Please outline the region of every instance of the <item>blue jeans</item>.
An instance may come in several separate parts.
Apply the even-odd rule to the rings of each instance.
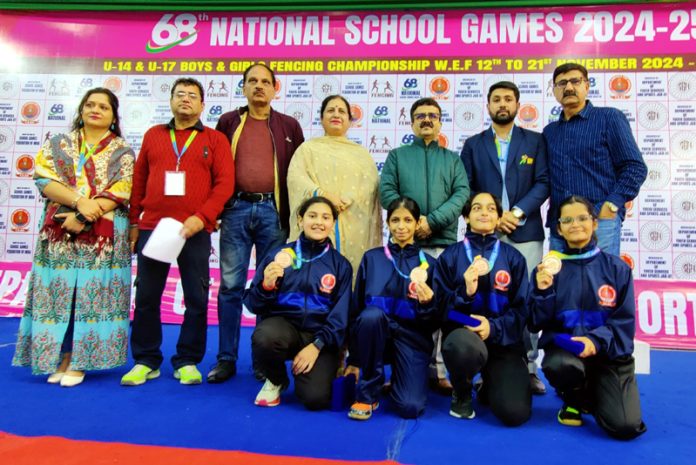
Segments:
[[[221,282],[218,298],[219,342],[218,360],[236,361],[238,356],[243,294],[245,288],[252,246],[256,246],[256,260],[259,264],[265,255],[286,242],[288,232],[281,227],[274,200],[266,200],[259,202],[248,202],[233,197],[226,206],[221,216],[220,245],[220,266]]]
[[[621,231],[622,221],[618,215],[613,219],[598,219],[598,229],[596,230],[597,242],[598,247],[604,252],[618,256],[620,255],[621,235]],[[562,251],[565,245],[565,241],[553,231],[549,238],[550,242],[550,250],[557,250]]]

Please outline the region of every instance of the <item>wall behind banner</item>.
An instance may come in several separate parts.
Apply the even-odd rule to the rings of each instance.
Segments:
[[[241,92],[241,73],[251,62],[264,61],[278,73],[277,97],[273,108],[296,117],[308,138],[323,134],[317,114],[323,96],[339,92],[351,101],[356,118],[348,137],[369,148],[380,170],[390,149],[412,142],[408,110],[415,99],[427,96],[438,99],[443,109],[441,144],[459,152],[467,137],[489,126],[485,95],[490,84],[503,79],[516,81],[522,93],[518,125],[538,131],[562,111],[551,93],[550,79],[554,67],[565,61],[580,61],[590,70],[590,98],[595,105],[619,107],[627,116],[650,171],[639,197],[629,204],[622,234],[624,258],[633,265],[638,300],[638,335],[657,346],[696,348],[695,285],[696,269],[696,2],[626,6],[430,11],[426,12],[245,14],[212,12],[142,13],[0,13],[0,199],[0,315],[20,315],[43,205],[32,180],[34,157],[44,139],[67,128],[83,91],[96,86],[107,86],[120,96],[124,135],[137,152],[146,128],[172,118],[168,102],[171,83],[180,75],[193,75],[202,81],[207,94],[203,123],[214,126],[221,114],[246,103]],[[163,320],[180,321],[183,308],[180,283],[174,270],[163,303]],[[210,317],[214,323],[219,275],[217,244],[214,240]]]

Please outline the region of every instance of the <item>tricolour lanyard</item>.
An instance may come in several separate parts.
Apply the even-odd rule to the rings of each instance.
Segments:
[[[322,252],[318,255],[311,259],[302,259],[302,252],[299,238],[295,243],[295,251],[291,248],[284,248],[282,251],[287,253],[291,256],[293,261],[292,266],[293,269],[297,270],[301,269],[303,263],[309,263],[316,260],[320,258],[328,252],[330,248],[330,244],[328,242]]]
[[[549,255],[558,257],[563,260],[574,260],[588,258],[592,257],[596,255],[601,251],[599,247],[595,247],[595,248],[591,250],[581,254],[573,255],[565,254],[561,252],[557,251],[549,251]]]
[[[410,275],[404,274],[398,267],[395,260],[392,255],[387,245],[384,245],[384,251],[385,255],[391,262],[394,268],[400,276],[406,279],[410,279]],[[425,270],[428,270],[429,265],[422,250],[419,250],[419,257],[420,263],[419,267]]]
[[[111,133],[108,129],[105,134],[101,137],[97,143],[92,146],[89,150],[86,150],[87,143],[86,142],[86,135],[83,133],[81,133],[82,139],[80,146],[80,156],[76,170],[76,179],[80,179],[85,163],[93,156],[102,140],[103,140]]]
[[[493,250],[489,258],[488,258],[490,270],[492,270],[499,254],[500,245],[500,241],[496,240]],[[471,245],[467,237],[463,238],[463,243],[465,247],[465,251],[468,259],[470,263],[473,263],[474,259],[473,257]],[[484,256],[485,259],[485,253]]]
[[[183,156],[197,135],[199,131],[193,130],[185,143],[183,149],[179,152],[177,145],[174,129],[170,129],[170,136],[172,144],[173,150],[177,158],[176,171],[180,170],[179,169],[180,161]]]

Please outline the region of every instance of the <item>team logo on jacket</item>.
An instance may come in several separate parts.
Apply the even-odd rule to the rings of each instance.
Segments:
[[[412,281],[411,281],[408,286],[408,298],[412,299],[416,299],[419,297],[417,296],[416,283]]]
[[[601,306],[610,307],[616,307],[616,302],[617,294],[615,289],[610,285],[605,284],[600,287],[598,291],[599,303]]]
[[[495,281],[494,288],[503,292],[507,292],[511,281],[511,277],[508,271],[504,270],[499,270],[495,276]]]
[[[334,288],[336,284],[336,279],[335,275],[331,274],[326,274],[322,276],[320,283],[321,283],[320,291],[326,293],[330,293]]]

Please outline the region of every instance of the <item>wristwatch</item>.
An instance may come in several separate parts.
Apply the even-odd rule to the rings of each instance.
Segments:
[[[524,219],[525,215],[523,211],[520,209],[516,207],[513,207],[511,211],[512,215],[519,220],[520,220]]]
[[[607,201],[606,203],[607,203],[609,208],[612,213],[617,213],[619,209],[620,208],[611,202]]]

